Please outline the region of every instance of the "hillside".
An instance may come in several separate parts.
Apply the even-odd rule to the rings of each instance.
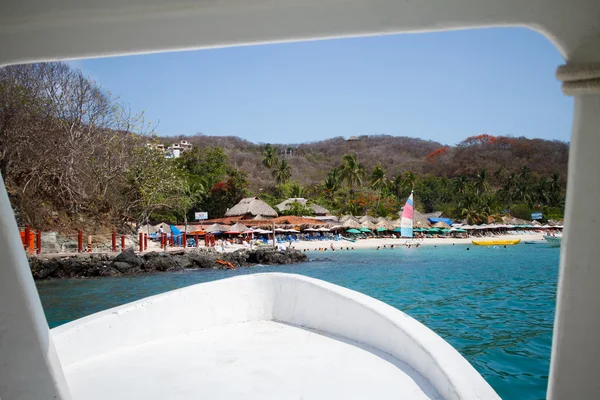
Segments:
[[[418,175],[427,175],[453,178],[461,175],[474,176],[477,170],[485,168],[492,173],[503,167],[506,172],[517,172],[526,166],[534,175],[547,176],[557,172],[562,179],[566,179],[569,147],[566,142],[533,139],[483,135],[468,138],[454,146],[448,146],[432,141],[423,140],[418,138],[372,135],[359,137],[357,141],[349,141],[341,137],[303,144],[273,144],[282,159],[286,159],[292,168],[292,181],[304,186],[314,185],[322,182],[330,170],[340,165],[343,154],[356,154],[358,160],[370,171],[380,162],[390,178],[409,170]],[[261,165],[265,144],[258,144],[233,136],[213,136],[198,134],[194,136],[163,137],[159,139],[166,144],[186,139],[199,148],[219,147],[223,148],[233,166],[247,173],[251,191],[255,191],[273,185],[271,171]]]
[[[221,137],[198,134],[192,137],[156,137],[142,115],[132,114],[128,106],[65,63],[41,63],[0,68],[0,170],[19,224],[29,224],[38,229],[71,232],[81,229],[91,232],[130,231],[133,219],[139,224],[154,221],[182,222],[194,218],[194,211],[207,211],[211,217],[218,218],[245,196],[259,196],[274,206],[289,197],[304,197],[338,214],[395,216],[414,187],[416,209],[427,212],[439,209],[448,215],[471,221],[486,221],[488,217],[509,212],[528,219],[531,211],[545,207],[544,213],[560,219],[563,211],[569,146],[565,142],[489,135],[470,136],[455,146],[410,137],[362,136],[350,140],[340,137],[303,144],[260,144],[234,137]],[[175,160],[147,143],[155,141],[171,144],[186,139],[194,147]],[[293,215],[305,215],[311,211],[297,206]]]

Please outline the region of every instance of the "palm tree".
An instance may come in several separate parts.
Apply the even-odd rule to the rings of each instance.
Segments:
[[[533,188],[535,199],[540,205],[547,204],[550,202],[550,185],[546,179],[542,177]]]
[[[462,195],[466,193],[469,187],[469,179],[468,177],[464,175],[460,175],[460,176],[454,179],[454,186],[456,193]]]
[[[333,168],[328,174],[324,181],[323,185],[325,189],[332,193],[336,192],[339,188],[341,181],[342,180],[340,170],[337,168]]]
[[[398,200],[399,201],[400,201],[404,187],[404,178],[401,174],[397,174],[391,181],[391,187]]]
[[[488,216],[482,208],[479,196],[473,192],[467,192],[460,201],[457,214],[462,217],[466,219],[469,224],[479,223],[483,221]]]
[[[205,189],[201,182],[197,182],[193,183],[186,183],[181,189],[181,197],[177,200],[184,217],[185,232],[187,232],[187,227],[188,223],[187,218],[187,214],[202,198],[205,193]]]
[[[528,167],[524,166],[523,166],[519,175],[519,179],[520,181],[528,184],[531,178],[531,171]]]
[[[262,164],[266,167],[270,169],[276,166],[279,162],[279,157],[278,157],[276,148],[269,144],[267,144],[264,149],[263,152],[263,157]]]
[[[382,187],[386,180],[386,175],[385,177],[386,172],[379,163],[373,170],[370,176],[370,181],[373,188],[378,188],[378,196],[376,206],[376,213],[379,214],[379,206],[381,195]]]
[[[409,170],[404,173],[404,181],[405,187],[410,188],[413,192],[416,181],[416,177],[414,173]]]
[[[550,204],[553,206],[557,206],[560,204],[562,195],[562,182],[559,174],[553,173],[550,180],[549,189]]]
[[[292,168],[284,158],[279,164],[272,172],[272,176],[276,179],[277,184],[283,184],[287,182],[291,178],[292,174]]]
[[[356,155],[347,154],[342,157],[341,174],[342,179],[346,181],[352,193],[355,184],[362,185],[362,179],[365,177],[366,173],[364,166],[358,162]]]
[[[477,171],[475,182],[474,186],[478,194],[483,194],[489,191],[490,190],[490,186],[488,180],[488,172],[486,168],[481,168],[481,169]]]
[[[290,197],[295,198],[299,198],[303,197],[304,192],[304,188],[298,184],[296,183],[295,183],[291,185],[290,190]]]

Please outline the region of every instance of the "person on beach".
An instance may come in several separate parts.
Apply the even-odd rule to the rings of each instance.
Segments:
[[[332,244],[331,242],[330,247],[333,253],[335,250],[333,243]]]

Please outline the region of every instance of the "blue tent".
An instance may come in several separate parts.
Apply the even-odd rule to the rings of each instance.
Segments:
[[[176,226],[172,225],[170,225],[171,233],[173,234],[174,238],[174,244],[177,245],[182,245],[182,234],[183,234]]]
[[[437,223],[438,222],[444,222],[449,225],[452,226],[453,222],[451,219],[447,218],[428,218],[429,221],[433,224]]]

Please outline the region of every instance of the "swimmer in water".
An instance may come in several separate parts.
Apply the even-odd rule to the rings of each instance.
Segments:
[[[380,250],[380,246],[377,246],[377,250]]]
[[[392,250],[394,247],[393,243],[391,246]]]

